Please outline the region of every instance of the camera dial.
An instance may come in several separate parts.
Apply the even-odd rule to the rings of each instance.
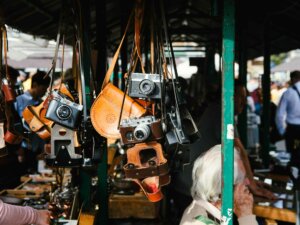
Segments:
[[[137,139],[139,141],[145,141],[150,135],[151,130],[150,129],[148,125],[142,124],[140,125],[138,125],[134,130],[133,134],[136,140]]]
[[[72,109],[68,106],[66,105],[62,105],[58,107],[56,111],[56,114],[58,118],[62,120],[66,120],[71,117],[72,113]]]
[[[139,87],[139,88],[142,94],[147,95],[151,95],[154,91],[155,87],[155,83],[151,80],[147,79],[144,79],[140,82]]]

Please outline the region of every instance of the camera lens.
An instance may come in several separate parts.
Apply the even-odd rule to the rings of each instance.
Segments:
[[[139,141],[145,141],[149,136],[151,131],[150,130],[149,126],[144,124],[140,125],[138,125],[135,129],[133,134],[134,134],[135,139],[137,139]]]
[[[142,94],[147,95],[151,95],[154,91],[155,87],[155,83],[151,80],[147,79],[145,79],[141,81],[139,85],[139,88]]]
[[[65,105],[62,105],[58,107],[56,111],[56,113],[59,119],[64,120],[68,119],[71,115],[72,114],[72,110],[69,106]]]

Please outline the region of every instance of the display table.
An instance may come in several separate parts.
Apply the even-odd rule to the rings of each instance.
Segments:
[[[133,195],[118,195],[114,194],[110,195],[109,200],[109,218],[114,219],[132,218],[149,219],[154,219],[158,217],[158,213],[159,203],[155,203],[151,202],[147,199],[143,193],[140,192]]]

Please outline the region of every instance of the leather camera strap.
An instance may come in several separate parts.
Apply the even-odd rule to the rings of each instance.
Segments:
[[[175,74],[175,78],[174,80],[173,73],[171,73],[172,77],[171,77],[174,95],[175,101],[175,110],[177,125],[179,129],[182,129],[181,116],[180,117],[179,104],[179,95],[177,90],[177,86],[175,82],[176,81],[178,80],[178,77],[176,65],[175,58],[173,50],[172,45],[169,38],[168,31],[163,3],[164,2],[160,1],[161,16],[162,18],[163,26],[165,37],[165,39],[169,54],[169,60],[171,67],[171,69],[174,69]],[[171,51],[171,56],[170,54]]]
[[[4,24],[1,28],[3,37],[3,45],[4,55],[5,67],[6,73],[6,77],[9,83],[10,83],[10,79],[11,79],[8,69],[7,57],[8,47],[7,32],[5,25]]]
[[[136,1],[135,10],[135,36],[134,34],[135,45],[137,52],[138,57],[141,64],[141,67],[142,73],[145,73],[145,70],[143,64],[141,50],[140,42],[141,38],[141,26],[143,22],[144,8],[144,1],[140,0],[138,0]]]
[[[118,59],[120,51],[124,41],[126,35],[130,24],[130,22],[133,16],[133,13],[131,13],[126,27],[122,38],[120,43],[114,55],[110,66],[106,73],[101,89],[102,90],[110,81],[111,76],[114,70],[114,68]]]
[[[150,18],[151,16],[150,21],[150,61],[151,69],[151,73],[154,74],[154,54],[155,56],[154,47],[154,21],[152,20],[154,20],[153,16],[154,16],[151,12]],[[153,9],[152,6],[151,9]]]
[[[131,178],[139,179],[154,176],[161,176],[169,173],[169,167],[167,162],[164,163],[160,165],[156,166],[155,166],[135,168],[132,169],[127,165],[124,166],[124,170],[126,177]]]
[[[62,38],[62,53],[61,68],[61,80],[59,88],[59,92],[61,90],[62,86],[62,84],[64,83],[65,75],[64,77],[64,72],[63,67],[64,69],[63,65],[64,67],[64,59],[65,47],[65,43],[64,38],[65,40],[65,36],[63,33]]]

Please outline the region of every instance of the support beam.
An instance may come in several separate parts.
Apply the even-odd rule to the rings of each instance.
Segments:
[[[265,22],[264,37],[264,73],[262,79],[263,102],[263,109],[262,122],[263,130],[262,147],[261,156],[263,160],[264,164],[264,166],[268,167],[270,160],[269,152],[270,138],[269,132],[270,124],[270,39],[269,35],[270,29],[269,30],[270,26],[269,20]]]
[[[107,47],[106,18],[106,0],[96,1],[96,46],[98,54],[97,55],[97,60],[96,77],[98,78],[97,83],[97,93],[99,93],[102,84],[106,73],[107,59],[107,50],[106,52]],[[98,182],[97,195],[99,203],[99,213],[96,218],[96,224],[98,225],[102,224],[104,225],[108,224],[108,198],[107,175],[107,142],[105,138],[101,137],[100,140],[101,141],[100,150],[103,152],[102,157],[97,169]]]
[[[89,33],[90,15],[89,0],[85,0],[80,4],[82,17],[81,15],[82,30],[81,37],[82,41],[81,46],[81,53],[80,62],[81,68],[80,75],[83,71],[84,79],[81,79],[82,84],[85,88],[85,95],[83,94],[82,98],[83,104],[86,102],[86,107],[89,109],[91,105],[90,92],[91,92],[90,87],[90,69],[91,67],[89,41]],[[85,211],[91,207],[91,178],[89,174],[84,170],[80,168],[80,185],[79,190],[80,194],[80,198],[83,203],[84,209]]]
[[[235,35],[235,9],[234,0],[224,0],[223,30],[223,42],[222,63],[223,61],[222,88],[222,150],[223,156],[222,185],[222,218],[226,219],[226,224],[231,225],[233,224],[233,181],[234,169],[233,165],[234,161],[234,106],[233,98],[234,94],[234,67]]]

